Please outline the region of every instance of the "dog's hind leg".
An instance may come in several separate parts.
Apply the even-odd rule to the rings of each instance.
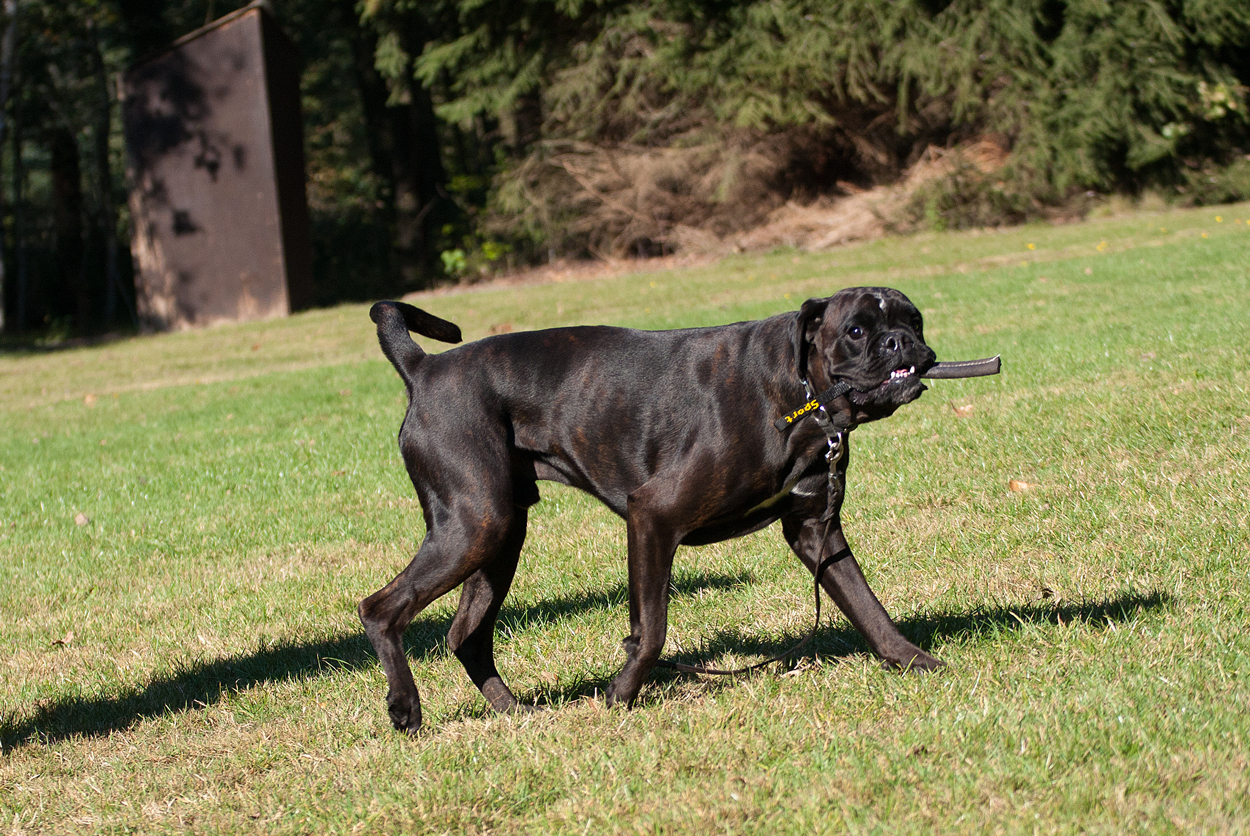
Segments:
[[[416,555],[406,568],[385,587],[362,601],[358,608],[359,616],[386,674],[388,683],[387,706],[392,723],[397,729],[413,733],[420,727],[422,719],[419,696],[403,647],[403,632],[416,615],[434,601],[468,579],[497,557],[502,543],[508,542],[516,509],[511,506],[509,487],[494,491],[489,476],[476,480],[465,480],[477,487],[456,496],[454,502],[423,502],[423,508],[437,507],[436,512],[427,517],[428,533]]]
[[[825,565],[820,575],[821,585],[856,629],[864,636],[873,652],[891,667],[910,672],[932,670],[945,665],[942,661],[921,649],[904,637],[870,588],[844,536],[839,521],[830,532],[823,550]],[[818,569],[817,562],[820,558],[825,525],[814,518],[787,517],[782,518],[784,536],[794,552],[814,574]]]
[[[516,709],[518,704],[513,694],[500,676],[495,663],[493,652],[494,629],[499,611],[511,585],[526,534],[527,509],[516,508],[508,531],[497,552],[464,582],[457,611],[448,636],[449,647],[461,662],[470,677],[494,710],[504,712]]]

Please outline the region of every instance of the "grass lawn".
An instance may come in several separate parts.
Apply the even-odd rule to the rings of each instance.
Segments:
[[[633,711],[607,710],[598,696],[622,661],[626,631],[624,524],[578,492],[547,484],[501,621],[496,657],[518,696],[554,709],[520,718],[493,716],[443,643],[456,595],[422,613],[406,635],[427,723],[415,740],[391,731],[383,708],[384,678],[355,616],[355,604],[406,565],[423,531],[394,440],[405,407],[402,383],[378,350],[365,305],[313,311],[285,320],[0,358],[0,832],[396,833],[1250,832],[1250,500],[1250,205],[1126,216],[1078,225],[884,239],[825,253],[734,257],[710,266],[538,286],[496,287],[430,296],[416,302],[479,337],[505,324],[517,329],[597,322],[652,328],[713,324],[772,315],[849,284],[900,287],[925,313],[927,338],[943,360],[1003,354],[1000,377],[940,383],[890,420],[856,430],[845,527],[871,583],[908,636],[950,664],[934,676],[885,673],[840,615],[823,625],[810,652],[790,668],[711,681],[656,671]],[[729,667],[785,648],[810,625],[810,580],[774,528],[732,543],[678,552],[667,655]]]

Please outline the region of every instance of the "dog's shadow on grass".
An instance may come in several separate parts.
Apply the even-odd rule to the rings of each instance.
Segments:
[[[363,633],[352,633],[320,641],[263,646],[250,654],[194,665],[154,679],[143,688],[114,696],[63,698],[42,703],[30,717],[0,720],[0,742],[6,755],[16,747],[37,743],[50,744],[76,736],[96,737],[129,727],[136,721],[217,703],[226,695],[264,683],[312,678],[330,671],[377,665],[376,657]],[[1085,623],[1095,625],[1126,621],[1140,612],[1162,609],[1172,601],[1166,593],[1130,593],[1099,601],[978,608],[967,612],[926,614],[898,621],[902,632],[926,650],[945,637],[969,639],[1019,630],[1028,625]],[[531,605],[503,608],[501,623],[527,626],[553,622],[585,611],[619,607],[626,593],[619,587],[542,601]],[[745,661],[779,653],[792,646],[792,637],[763,638],[733,629],[712,634],[694,653],[678,653],[684,663],[717,666],[727,653]],[[841,619],[820,629],[803,653],[837,658],[868,651],[859,634]],[[415,659],[444,651],[450,615],[418,619],[406,636],[409,655]],[[557,705],[603,693],[609,679],[583,679],[569,686],[539,689],[519,697],[523,703]],[[695,574],[674,582],[678,593],[750,583],[750,575]],[[664,683],[683,675],[657,668],[652,678]],[[647,690],[642,702],[654,700],[656,689]]]
[[[949,638],[975,643],[979,638],[1015,632],[1027,626],[1084,624],[1096,627],[1129,620],[1137,614],[1166,608],[1173,598],[1160,590],[1142,593],[1129,593],[1096,601],[1050,603],[1046,602],[986,608],[981,606],[965,612],[929,613],[896,621],[902,633],[923,649],[930,650],[937,642]],[[717,668],[746,665],[786,652],[803,636],[762,637],[734,629],[720,631],[701,641],[697,648],[683,652],[666,648],[666,656],[682,663]],[[822,625],[808,645],[788,659],[792,664],[813,654],[832,660],[871,652],[862,636],[831,607],[823,608]],[[536,689],[517,698],[524,704],[542,706],[557,705],[603,694],[611,679],[584,679],[566,687]],[[657,683],[666,683],[689,675],[657,667],[650,677]],[[705,676],[707,687],[713,691],[733,681],[732,676]],[[663,698],[656,688],[641,693],[639,705]],[[734,658],[727,664],[726,654]],[[780,668],[763,668],[764,672]]]
[[[219,660],[193,664],[154,678],[144,687],[112,696],[68,697],[41,702],[34,713],[24,718],[0,717],[0,745],[6,754],[17,746],[35,743],[54,743],[75,736],[101,736],[130,727],[136,721],[216,703],[229,694],[269,682],[305,679],[342,669],[356,669],[378,665],[376,656],[362,630],[318,641],[263,644],[254,652]],[[542,624],[552,623],[589,611],[621,608],[627,594],[623,583],[612,587],[542,600],[531,605],[504,605],[498,621],[518,631]],[[451,625],[451,614],[419,616],[404,635],[407,654],[415,662],[446,653],[446,635]],[[752,582],[751,574],[695,573],[674,582],[678,593],[693,593],[702,589],[723,589]]]

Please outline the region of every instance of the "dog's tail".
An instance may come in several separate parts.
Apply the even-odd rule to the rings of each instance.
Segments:
[[[460,329],[456,325],[403,302],[383,301],[373,305],[370,311],[370,318],[376,323],[379,342],[383,351],[410,389],[416,365],[426,354],[409,336],[410,331],[430,338],[449,343],[459,343],[462,338]]]

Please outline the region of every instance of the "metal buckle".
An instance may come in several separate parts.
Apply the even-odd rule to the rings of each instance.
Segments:
[[[844,432],[839,432],[828,439],[828,449],[826,455],[826,459],[830,466],[831,470],[840,462],[845,448],[843,437]]]

